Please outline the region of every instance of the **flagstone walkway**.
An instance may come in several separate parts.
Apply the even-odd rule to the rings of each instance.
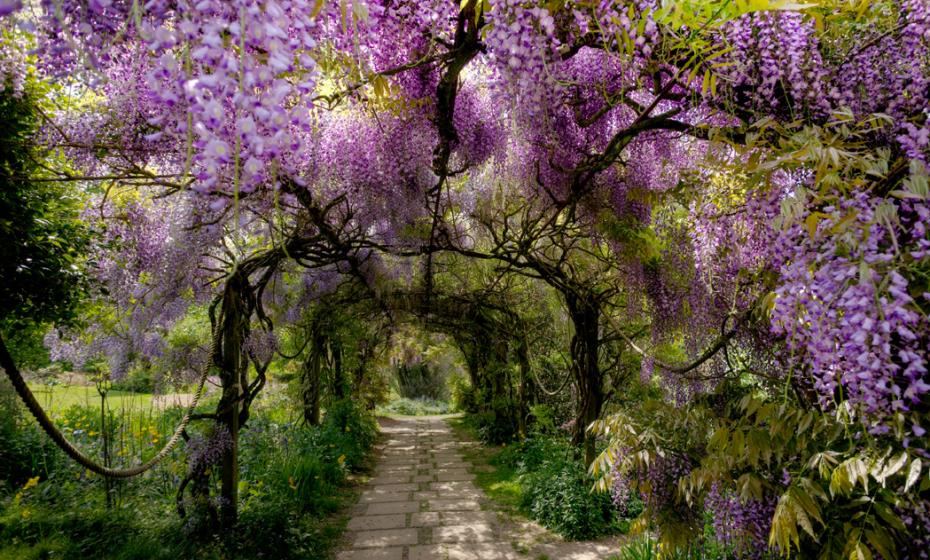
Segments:
[[[615,547],[599,543],[554,543],[546,531],[535,524],[504,519],[493,509],[493,504],[474,483],[472,465],[463,459],[461,449],[474,443],[458,441],[449,426],[440,418],[420,418],[392,419],[381,431],[386,435],[378,447],[379,457],[374,476],[365,488],[348,524],[345,550],[336,556],[339,560],[534,560],[540,557],[563,560],[599,560],[616,551]]]

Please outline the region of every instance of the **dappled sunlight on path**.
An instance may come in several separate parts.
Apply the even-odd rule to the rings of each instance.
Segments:
[[[349,522],[345,550],[337,555],[338,560],[500,560],[535,559],[543,555],[555,560],[602,560],[617,549],[606,543],[564,543],[534,523],[507,519],[474,483],[472,465],[463,458],[461,450],[475,443],[459,441],[443,419],[435,417],[391,419],[382,428],[385,437],[377,449],[379,456],[374,476],[364,490]]]

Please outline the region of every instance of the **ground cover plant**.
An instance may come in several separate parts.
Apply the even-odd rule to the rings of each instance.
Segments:
[[[518,446],[508,468],[520,473],[523,507],[548,524],[581,539],[612,527],[608,500],[647,554],[843,558],[921,558],[930,547],[930,232],[930,5],[927,0],[606,0],[0,0],[0,360],[18,408],[2,429],[15,460],[3,499],[3,552],[43,555],[42,548],[83,554],[110,546],[121,532],[207,556],[227,549],[258,555],[316,554],[316,524],[338,487],[339,473],[360,465],[370,441],[368,415],[395,397],[447,400],[488,444]],[[100,399],[90,410],[53,404],[64,391],[47,382],[76,373]],[[180,405],[122,418],[126,394],[185,394]],[[153,491],[151,532],[115,508],[122,490],[126,505]],[[532,455],[551,443],[551,456],[531,469]]]
[[[209,536],[211,507],[195,500],[178,501],[177,482],[192,468],[215,470],[219,442],[216,434],[192,434],[185,453],[176,453],[142,478],[108,485],[69,460],[16,408],[4,410],[6,421],[0,436],[4,450],[0,479],[4,485],[3,513],[0,517],[0,557],[13,559],[94,557],[99,558],[224,558],[231,554],[241,558],[320,558],[330,554],[347,519],[343,511],[357,494],[346,479],[363,469],[376,434],[373,421],[345,402],[333,404],[318,428],[281,421],[281,402],[257,405],[251,429],[243,433],[240,488],[244,496],[240,529],[235,541]],[[139,453],[138,448],[154,448],[167,437],[182,412],[175,407],[137,418],[115,411],[108,419],[113,454],[117,457]],[[98,408],[73,405],[56,416],[57,423],[84,449],[93,450],[105,445]],[[6,386],[7,405],[17,406]],[[268,531],[277,536],[274,542],[267,542]]]

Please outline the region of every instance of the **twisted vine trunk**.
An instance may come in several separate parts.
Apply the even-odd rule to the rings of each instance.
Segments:
[[[570,293],[566,298],[567,305],[575,330],[571,343],[572,372],[579,393],[575,423],[572,435],[572,444],[584,447],[585,465],[589,465],[595,460],[595,439],[586,430],[587,426],[599,417],[604,403],[604,392],[602,374],[599,367],[599,329],[600,305],[594,296],[590,294],[575,295]]]
[[[248,281],[242,273],[236,272],[230,276],[223,295],[221,321],[221,340],[216,362],[220,375],[222,394],[216,413],[218,426],[228,431],[230,443],[224,448],[221,460],[221,487],[219,513],[221,526],[230,527],[236,523],[238,508],[238,440],[243,394],[242,378],[247,363],[243,355],[243,345],[249,329],[249,312],[244,297],[249,289]]]
[[[347,397],[348,389],[347,381],[343,369],[343,351],[341,342],[335,339],[331,339],[329,344],[332,364],[333,386],[333,394],[336,399],[343,399]]]
[[[528,395],[529,391],[528,380],[528,376],[530,367],[528,342],[525,336],[520,339],[516,349],[516,353],[519,369],[517,408],[517,424],[519,437],[522,439],[526,437],[526,419],[528,411]]]
[[[318,323],[313,323],[310,334],[311,339],[307,356],[302,367],[301,392],[304,420],[308,425],[315,426],[320,424],[321,379],[323,366],[323,353],[325,349],[325,339]]]

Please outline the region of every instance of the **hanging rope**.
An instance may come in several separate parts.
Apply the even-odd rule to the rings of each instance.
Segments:
[[[83,467],[102,476],[112,478],[129,478],[142,474],[156,465],[168,455],[182,439],[182,434],[186,428],[202,396],[210,368],[219,350],[219,331],[221,322],[217,320],[210,353],[203,367],[196,392],[183,417],[171,437],[157,454],[147,461],[137,466],[125,469],[113,468],[101,465],[75,447],[55,425],[38,402],[26,383],[21,373],[16,366],[1,336],[0,339],[0,365],[6,372],[14,388],[30,412],[48,436],[70,457]]]
[[[539,389],[545,394],[549,396],[557,396],[561,394],[564,389],[572,379],[572,375],[567,375],[561,386],[554,391],[549,391],[542,382],[535,370],[535,368],[530,367],[527,368],[530,372]],[[526,322],[522,322],[523,328],[523,337],[527,350],[527,355],[529,352],[529,344],[528,327]]]

